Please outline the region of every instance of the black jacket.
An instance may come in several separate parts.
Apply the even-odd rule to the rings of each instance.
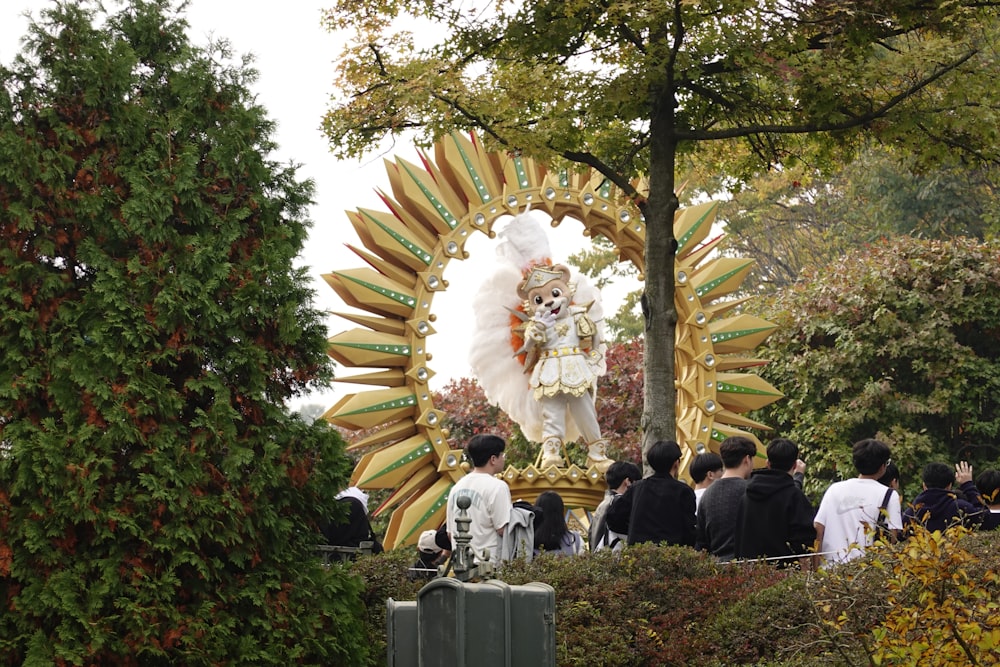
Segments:
[[[607,525],[613,531],[628,535],[628,544],[649,542],[693,546],[695,541],[695,498],[693,490],[687,485],[666,474],[657,473],[631,485],[621,497],[609,507],[607,514]]]
[[[914,523],[922,523],[929,531],[942,530],[959,523],[973,529],[979,527],[989,510],[983,503],[980,493],[973,482],[969,481],[962,484],[957,494],[954,490],[935,488],[926,489],[916,496],[910,506],[903,511],[904,529],[910,529]]]
[[[753,472],[747,484],[745,493],[739,507],[736,531],[736,557],[743,558],[777,557],[804,555],[814,546],[816,535],[814,524],[815,511],[802,491],[787,472],[769,469],[760,469]]]

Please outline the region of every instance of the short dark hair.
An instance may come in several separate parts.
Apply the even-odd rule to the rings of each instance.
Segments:
[[[675,462],[680,459],[682,455],[679,445],[674,441],[666,441],[662,440],[654,443],[648,451],[646,457],[648,463],[653,470],[659,473],[669,473]]]
[[[1000,501],[1000,470],[991,469],[982,472],[976,479],[976,486],[987,504],[994,504]]]
[[[888,445],[877,439],[868,438],[856,442],[852,448],[852,457],[855,468],[861,475],[872,475],[878,472],[883,465],[888,463],[891,456],[891,451]]]
[[[750,438],[743,436],[731,436],[723,440],[720,445],[719,452],[725,468],[730,469],[738,467],[746,456],[755,456],[757,451],[756,445]]]
[[[798,446],[792,440],[785,438],[776,438],[771,440],[766,449],[767,457],[771,469],[787,472],[793,468],[798,460],[799,452]]]
[[[895,463],[889,461],[886,466],[885,472],[877,481],[885,486],[891,486],[892,481],[901,481],[899,470]]]
[[[717,453],[711,452],[704,452],[696,456],[689,467],[689,473],[692,479],[696,483],[702,483],[707,476],[708,472],[722,470],[724,466],[721,458]]]
[[[945,463],[935,462],[930,462],[923,468],[921,476],[923,482],[927,488],[933,488],[944,489],[954,483],[956,474],[954,468]]]
[[[506,444],[503,438],[492,434],[477,434],[470,439],[466,446],[466,453],[471,460],[474,467],[484,467],[493,455],[499,456],[505,449]]]
[[[627,478],[634,482],[642,478],[641,469],[635,464],[629,461],[615,461],[608,469],[605,474],[606,481],[610,489],[616,489],[622,485]]]

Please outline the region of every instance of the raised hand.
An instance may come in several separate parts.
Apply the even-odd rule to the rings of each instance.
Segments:
[[[551,328],[555,323],[556,317],[548,308],[540,308],[535,314],[533,319],[546,328]]]
[[[956,480],[955,478],[956,485],[960,485],[973,479],[973,472],[972,467],[967,461],[962,461],[955,465],[956,475]]]

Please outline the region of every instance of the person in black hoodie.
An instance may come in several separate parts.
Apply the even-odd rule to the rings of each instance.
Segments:
[[[752,472],[738,511],[735,541],[737,559],[774,558],[778,567],[787,567],[799,563],[801,557],[806,555],[815,544],[814,510],[801,489],[801,479],[806,465],[800,459],[797,444],[785,438],[776,438],[767,445],[767,467]]]
[[[923,490],[903,512],[904,531],[910,532],[915,524],[923,524],[929,531],[944,530],[959,523],[974,530],[979,527],[988,511],[973,480],[971,465],[964,461],[955,465],[954,470],[947,464],[937,462],[927,463],[922,472]],[[957,482],[960,487],[960,493],[953,492],[952,485]]]
[[[646,454],[647,461],[654,474],[631,485],[620,498],[610,506],[607,512],[607,526],[614,532],[627,535],[627,544],[652,543],[687,546],[695,546],[695,498],[693,489],[676,478],[682,455],[679,445],[673,441],[656,441]]]

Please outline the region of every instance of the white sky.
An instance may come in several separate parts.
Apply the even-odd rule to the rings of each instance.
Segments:
[[[331,271],[364,266],[364,262],[343,244],[361,245],[344,212],[361,207],[387,210],[375,193],[375,188],[390,190],[382,159],[396,155],[418,163],[416,148],[402,140],[387,155],[373,154],[360,161],[337,161],[331,154],[319,126],[333,91],[334,63],[344,42],[340,36],[325,31],[320,24],[321,13],[331,0],[191,0],[186,14],[193,44],[205,45],[211,36],[228,39],[236,54],[253,53],[259,76],[255,89],[259,101],[277,123],[276,141],[279,145],[275,159],[300,163],[299,176],[316,181],[315,203],[309,216],[314,223],[300,260],[313,279],[317,307],[327,311],[350,311],[320,276]],[[493,262],[492,242],[479,233],[466,244],[470,260],[451,264],[445,277],[451,283],[448,290],[435,296],[436,335],[428,341],[428,351],[435,357],[429,365],[437,374],[431,386],[441,388],[448,379],[471,375],[467,364],[469,314],[485,261]],[[22,15],[26,10],[37,16],[38,10],[51,4],[46,0],[0,0],[0,63],[9,64],[20,48],[19,40],[26,32],[28,20]],[[549,234],[555,258],[561,260],[587,243],[580,226],[569,220]],[[329,407],[344,394],[371,388],[337,382],[331,393],[315,394],[296,401],[296,405],[319,403]],[[353,323],[332,315],[326,320],[330,335],[356,327]],[[615,313],[620,302],[605,291],[605,313]],[[345,378],[365,370],[338,367],[335,374]],[[114,12],[114,1],[105,3]]]

